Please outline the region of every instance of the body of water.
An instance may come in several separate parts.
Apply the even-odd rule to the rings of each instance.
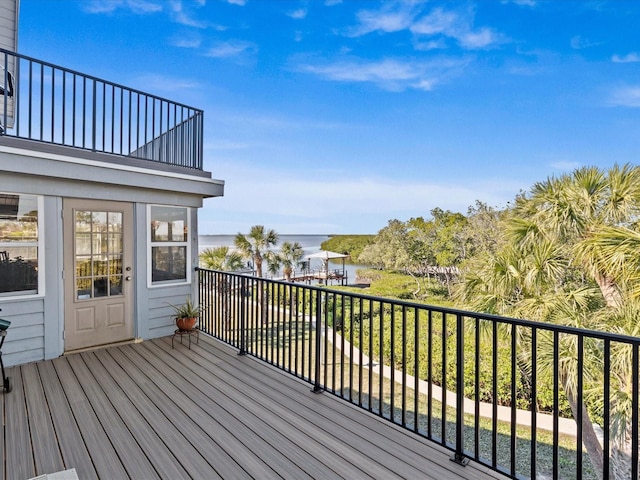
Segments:
[[[277,251],[284,242],[288,242],[293,243],[297,242],[302,246],[304,253],[303,260],[307,260],[307,256],[321,251],[321,243],[329,239],[331,235],[301,234],[290,234],[288,235],[279,235],[279,242],[274,249]],[[200,251],[221,246],[227,246],[235,250],[234,240],[236,235],[199,235],[199,247]],[[355,283],[356,270],[367,267],[345,263],[344,269],[349,284]],[[329,260],[329,270],[342,270],[342,260],[339,259]],[[310,269],[319,271],[322,267],[322,261],[317,259],[311,259],[311,264]],[[263,268],[266,273],[266,267]],[[347,263],[350,260],[346,259]]]

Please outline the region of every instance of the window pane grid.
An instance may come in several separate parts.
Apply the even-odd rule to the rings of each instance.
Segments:
[[[0,296],[5,296],[19,294],[38,294],[38,286],[39,236],[38,227],[38,196],[8,193],[0,193]]]
[[[83,211],[77,210],[75,214],[76,242],[75,248],[76,254],[76,298],[80,300],[122,295],[122,284],[123,268],[122,264],[123,246],[122,228],[123,216],[122,212],[90,211]]]
[[[188,208],[184,207],[150,206],[150,233],[151,279],[152,283],[170,283],[183,282],[187,280],[187,262],[189,233],[188,228]]]

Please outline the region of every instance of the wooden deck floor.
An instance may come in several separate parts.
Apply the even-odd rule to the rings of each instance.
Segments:
[[[202,335],[199,345],[171,347],[170,338],[92,351],[8,369],[14,391],[4,394],[0,407],[3,418],[4,435],[0,437],[0,447],[4,453],[3,478],[13,480],[74,468],[80,479],[153,479],[278,478],[301,479],[361,478],[452,479],[482,480],[502,477],[474,464],[463,468],[449,460],[449,452],[328,394],[312,394],[309,385],[248,357],[240,357],[229,347]]]

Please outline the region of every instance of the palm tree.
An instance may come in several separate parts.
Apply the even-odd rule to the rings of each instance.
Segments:
[[[200,253],[199,258],[202,265],[208,269],[224,271],[236,271],[242,269],[244,265],[243,259],[240,253],[233,251],[232,252],[228,246],[220,246],[218,247],[206,249]]]
[[[284,277],[286,281],[291,281],[292,275],[296,265],[299,263],[303,256],[304,252],[302,246],[297,242],[293,243],[287,242],[283,242],[278,252],[271,252],[267,257],[269,267],[269,271],[275,274],[282,268]]]
[[[271,247],[276,245],[278,241],[278,235],[273,229],[265,230],[264,226],[260,225],[255,225],[250,228],[249,234],[245,236],[244,234],[238,233],[235,238],[235,245],[244,257],[253,260],[255,267],[257,277],[262,277],[262,272],[263,256]]]
[[[616,165],[607,172],[591,167],[577,170],[570,175],[550,178],[535,185],[529,194],[520,195],[513,210],[509,212],[501,228],[505,239],[502,249],[491,256],[478,259],[474,265],[475,271],[466,275],[460,287],[459,298],[484,311],[587,328],[598,328],[619,333],[638,335],[637,320],[640,310],[640,262],[637,255],[640,239],[637,220],[640,214],[640,167]],[[583,441],[593,464],[602,476],[602,453],[592,425],[588,406],[603,405],[603,390],[596,385],[602,382],[603,353],[600,345],[585,342],[583,378],[585,382],[585,392],[592,392],[578,405],[576,387],[579,374],[576,367],[577,347],[572,336],[561,336],[559,366],[560,381],[575,417],[582,411]],[[613,345],[610,350],[611,379],[611,419],[613,438],[612,472],[623,471],[618,465],[624,455],[616,455],[617,451],[627,452],[630,447],[628,400],[632,367],[628,359],[630,347]],[[551,343],[547,343],[547,348],[540,349],[539,366],[550,376],[554,359],[545,358],[545,354],[553,351]]]

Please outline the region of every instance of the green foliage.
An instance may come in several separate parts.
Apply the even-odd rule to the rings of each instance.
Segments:
[[[291,280],[292,274],[295,268],[302,258],[304,254],[302,246],[297,242],[293,243],[287,242],[283,242],[279,251],[275,252],[269,251],[265,255],[268,265],[269,272],[276,275],[282,266],[284,276],[286,280]]]
[[[219,246],[221,247],[208,248],[201,252],[199,256],[200,262],[203,267],[208,269],[224,271],[236,271],[242,269],[244,266],[243,258],[240,253],[230,251],[229,246]]]
[[[184,305],[178,305],[168,304],[173,308],[175,317],[178,318],[195,318],[199,316],[201,312],[200,307],[193,304],[190,296],[186,296]]]
[[[250,232],[246,235],[241,233],[237,234],[234,241],[236,247],[245,258],[253,260],[257,276],[262,277],[262,270],[263,256],[270,248],[278,243],[278,234],[273,230],[265,230],[265,227],[261,225],[255,225],[250,228]]]
[[[370,244],[374,239],[374,235],[333,235],[328,239],[321,243],[321,249],[350,255],[351,261],[355,261],[366,246]]]

